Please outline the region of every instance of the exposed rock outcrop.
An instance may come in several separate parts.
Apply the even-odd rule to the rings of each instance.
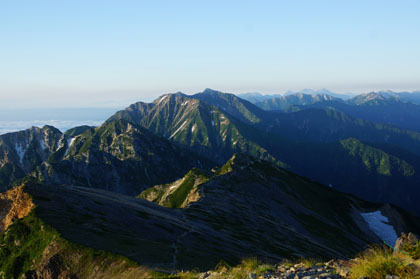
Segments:
[[[22,218],[26,216],[34,207],[31,197],[23,191],[23,186],[19,186],[4,193],[0,193],[0,233],[4,232],[13,222],[14,220]]]
[[[418,238],[411,232],[407,234],[403,233],[402,232],[401,237],[398,238],[395,244],[395,250],[398,251],[403,250],[403,246],[408,245],[413,246],[411,245],[416,245],[417,241],[418,243]]]

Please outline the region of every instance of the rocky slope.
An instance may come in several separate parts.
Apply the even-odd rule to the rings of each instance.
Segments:
[[[184,188],[185,196],[173,194],[169,186],[165,200],[171,202],[175,199],[176,208],[166,208],[144,200],[94,188],[56,186],[27,183],[24,187],[11,190],[3,197],[16,205],[9,208],[24,208],[23,213],[0,236],[0,258],[8,260],[0,263],[0,270],[5,277],[42,278],[145,278],[152,277],[153,270],[168,271],[197,268],[207,271],[222,260],[234,265],[245,257],[256,257],[269,262],[277,262],[284,258],[301,257],[345,258],[353,255],[371,243],[381,242],[381,236],[364,214],[373,212],[389,219],[387,226],[396,232],[420,231],[418,219],[393,207],[367,203],[284,170],[274,164],[244,155],[235,155],[221,168],[211,173],[193,170],[179,183],[177,190]],[[35,207],[30,213],[31,201]],[[10,216],[12,209],[3,216]],[[155,199],[158,204],[163,199]]]
[[[142,126],[154,133],[164,137],[176,143],[192,150],[221,164],[236,152],[252,152],[253,155],[267,160],[276,161],[280,161],[275,158],[263,147],[251,137],[258,134],[259,130],[243,122],[217,107],[211,105],[194,97],[188,96],[180,93],[163,95],[152,103],[148,104],[140,102],[132,105],[125,110],[118,112],[106,121],[111,122],[120,119]],[[243,119],[248,119],[247,122],[256,121],[261,121],[256,115],[244,109]],[[236,114],[240,114],[238,108],[245,108],[244,104],[234,101],[237,106],[229,106],[228,110]],[[215,96],[207,98],[214,100],[218,95]],[[264,112],[260,109],[256,108],[257,111]],[[225,99],[223,103],[228,104]],[[226,96],[227,100],[232,100]],[[211,95],[209,92],[205,95]]]
[[[189,169],[196,166],[203,168],[211,165],[209,161],[173,144],[169,141],[153,134],[142,127],[122,120],[112,122],[108,122],[95,129],[89,129],[71,138],[68,146],[64,146],[51,155],[49,160],[38,167],[31,175],[42,183],[61,185],[76,185],[101,188],[120,193],[133,195],[144,189],[148,185],[152,185],[159,182],[170,181],[182,175]]]
[[[4,193],[0,193],[0,206],[1,210],[0,215],[0,234],[7,230],[10,225],[17,219],[25,217],[35,207],[29,195],[24,192],[21,185]]]
[[[72,142],[72,138],[84,132],[94,128],[87,126],[82,126],[73,128],[67,131],[63,134],[57,129],[51,126],[45,126],[42,128],[34,127],[22,131],[0,135],[0,191],[4,191],[12,187],[18,181],[34,170],[44,162],[54,161],[62,157],[62,154],[66,153]]]
[[[369,233],[370,229],[362,226],[364,222],[358,219],[360,212],[374,210],[375,206],[361,203],[356,199],[337,192],[325,186],[317,184],[279,168],[267,162],[261,161],[242,155],[235,155],[229,162],[211,176],[208,181],[203,180],[190,188],[191,193],[198,193],[196,201],[187,202],[188,192],[183,200],[170,188],[178,183],[171,184],[165,191],[160,185],[143,192],[142,197],[161,204],[162,199],[154,199],[150,193],[158,191],[166,203],[188,204],[184,210],[188,216],[207,222],[217,220],[222,226],[218,228],[236,238],[240,238],[244,241],[251,241],[266,249],[266,253],[271,250],[275,254],[303,256],[304,250],[311,251],[311,256],[330,255],[334,257],[348,255],[357,247],[363,247],[368,241],[375,241],[375,236]],[[400,231],[411,226],[411,225],[398,226]],[[316,244],[317,248],[307,246],[311,242]],[[328,251],[328,247],[334,246],[335,251]],[[185,179],[192,177],[190,172]],[[258,249],[253,245],[251,250]],[[273,243],[268,247],[266,243]],[[293,247],[286,244],[293,243]]]
[[[59,146],[62,133],[54,127],[49,126],[45,126],[42,128],[32,127],[32,128],[18,132],[5,134],[0,136],[0,190],[5,191],[12,183],[14,181],[23,177],[48,158]]]

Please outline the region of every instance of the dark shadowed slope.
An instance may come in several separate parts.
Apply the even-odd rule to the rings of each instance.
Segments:
[[[98,189],[91,189],[80,187],[59,187],[29,184],[23,189],[31,195],[36,206],[36,216],[57,230],[63,237],[71,242],[123,255],[145,266],[166,269],[188,269],[196,267],[205,269],[214,266],[222,259],[234,264],[244,257],[256,256],[269,261],[279,260],[283,257],[345,257],[353,255],[371,243],[381,241],[371,230],[360,214],[380,210],[384,216],[395,216],[390,221],[397,233],[408,230],[417,231],[409,217],[403,218],[399,211],[392,208],[363,202],[357,199],[283,170],[273,164],[242,155],[236,155],[204,183],[197,185],[199,197],[182,209],[165,208],[144,200],[121,195]]]

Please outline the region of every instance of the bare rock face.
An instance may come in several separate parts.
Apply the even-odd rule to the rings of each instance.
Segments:
[[[35,127],[17,132],[0,135],[0,172],[3,173],[0,177],[0,191],[3,192],[17,185],[14,185],[14,181],[23,177],[27,174],[32,171],[40,164],[48,159],[50,155],[56,151],[65,141],[62,133],[57,129],[51,126],[45,126],[42,128]]]
[[[404,233],[401,234],[401,237],[398,238],[395,245],[395,250],[400,250],[402,249],[404,245],[414,245],[417,243],[418,239],[414,234],[410,232],[408,235]]]
[[[23,191],[23,186],[19,186],[4,193],[0,193],[0,233],[4,232],[13,222],[14,220],[22,218],[29,214],[29,213],[34,207],[31,197]]]

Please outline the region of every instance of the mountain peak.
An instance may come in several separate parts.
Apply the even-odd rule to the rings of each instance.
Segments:
[[[358,105],[368,104],[373,105],[387,102],[389,101],[398,102],[399,100],[398,96],[396,96],[388,92],[370,92],[368,93],[364,93],[357,96],[349,100],[349,102]]]
[[[206,88],[202,93],[203,94],[212,94],[221,93],[220,91],[214,90],[210,88]]]
[[[170,93],[164,94],[160,96],[152,102],[155,104],[166,103],[168,100],[181,97],[182,98],[189,97],[189,96],[179,91],[175,93]]]
[[[226,93],[219,91],[214,90],[207,88],[202,93],[198,93],[192,96],[191,97],[202,101],[210,105],[217,107],[222,110],[228,113],[238,119],[244,121],[248,123],[257,123],[261,121],[261,117],[263,117],[264,113],[261,109],[249,102],[231,93]]]

